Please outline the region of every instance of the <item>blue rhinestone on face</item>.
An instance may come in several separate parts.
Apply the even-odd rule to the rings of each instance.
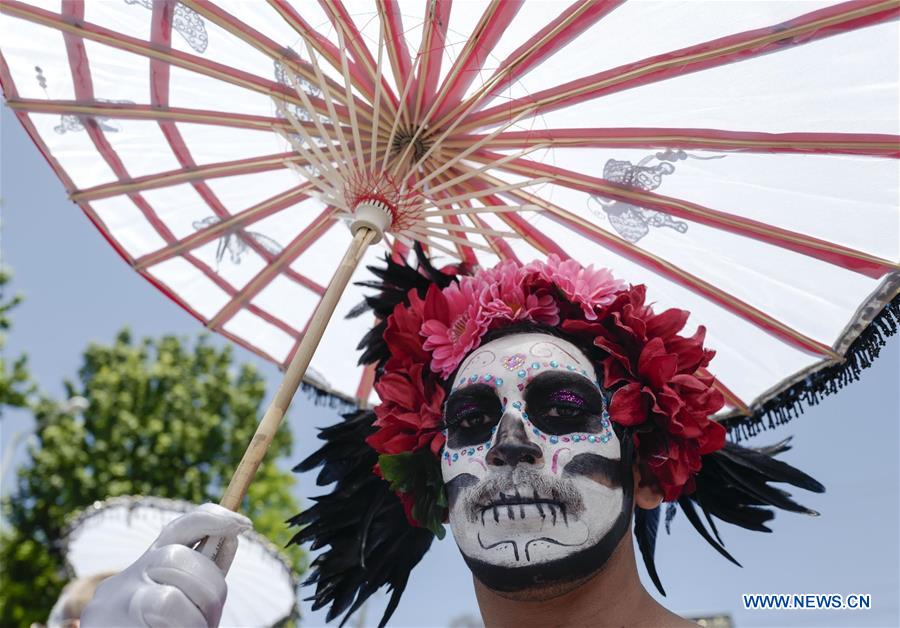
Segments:
[[[470,448],[468,451],[468,455],[470,456],[474,455],[475,451],[475,449],[474,448]]]
[[[572,438],[573,442],[580,442],[581,438],[581,436],[576,434]]]
[[[478,376],[477,374],[473,374],[473,375],[469,377],[469,382],[472,383],[476,382],[478,380]]]
[[[553,435],[551,437],[550,435],[549,442],[552,444],[557,444],[559,439],[558,438],[557,436]]]
[[[457,461],[459,457],[459,455],[458,453],[454,453],[452,457],[453,461]]]
[[[522,405],[523,404],[519,401],[517,401],[512,404],[514,408],[519,409],[521,409]]]
[[[500,378],[496,378],[495,381],[495,385],[499,387],[500,386],[502,386],[503,382],[504,381]]]
[[[536,370],[540,368],[540,364],[538,362],[534,362],[531,366],[532,369]]]
[[[496,432],[496,426],[494,426],[491,428],[491,432],[492,434]]]
[[[527,374],[528,373],[524,370],[519,370],[517,373],[518,377],[521,378],[525,378]]]
[[[597,440],[595,436],[593,435],[589,435],[588,437],[588,441],[592,443],[596,442]]]
[[[528,416],[527,412],[523,412],[522,415],[524,419],[528,419]]]
[[[611,438],[611,434],[609,433],[604,433],[600,438],[603,443],[607,443]]]
[[[549,363],[551,367],[556,368],[559,366],[559,363],[555,361],[550,361],[550,363]]]
[[[493,376],[489,374],[487,374],[482,377],[483,381],[487,382],[491,381]]]
[[[535,435],[540,435],[540,430],[537,428],[533,428],[533,430],[532,430]]]
[[[574,369],[576,368],[572,365],[570,364],[566,366],[567,370],[572,371],[576,370]]]

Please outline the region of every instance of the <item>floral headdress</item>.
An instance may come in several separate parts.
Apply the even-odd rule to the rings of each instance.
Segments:
[[[694,490],[694,477],[701,469],[701,456],[723,448],[726,429],[708,417],[723,407],[725,398],[713,386],[713,377],[702,372],[715,353],[702,347],[705,331],[701,326],[692,337],[679,336],[688,319],[687,311],[671,309],[657,315],[645,301],[645,286],[627,286],[605,269],[595,269],[553,256],[524,266],[510,261],[465,277],[445,287],[430,286],[423,300],[412,288],[407,303],[399,303],[387,318],[383,336],[390,353],[375,388],[382,403],[375,407],[377,431],[366,440],[381,456],[384,478],[396,482],[405,504],[414,505],[417,497],[410,494],[403,470],[394,457],[426,451],[437,457],[445,441],[440,429],[445,386],[465,356],[479,346],[488,331],[519,323],[529,322],[557,328],[585,346],[596,346],[604,352],[602,386],[612,392],[608,415],[615,424],[635,428],[632,436],[639,460],[651,470],[666,500],[672,501]],[[424,520],[410,512],[410,521],[436,528],[441,522]]]
[[[705,330],[701,325],[692,336],[681,336],[689,312],[673,308],[657,314],[646,301],[646,287],[625,285],[609,272],[552,255],[544,262],[508,262],[470,274],[432,267],[419,250],[419,268],[388,259],[386,269],[370,268],[381,280],[362,284],[379,290],[352,314],[370,309],[382,320],[361,342],[362,362],[376,365],[375,389],[381,401],[374,409],[345,415],[345,422],[322,431],[327,444],[297,467],[306,471],[324,463],[318,483],[337,482],[335,490],[291,522],[309,525],[294,537],[295,542],[314,540],[313,549],[330,543],[331,549],[316,560],[310,582],[318,583],[315,607],[331,604],[329,619],[349,608],[348,616],[383,583],[395,589],[383,622],[390,616],[411,570],[436,536],[443,538],[447,507],[439,461],[444,442],[442,411],[446,391],[460,363],[494,330],[525,323],[553,328],[597,357],[602,387],[611,395],[608,413],[641,467],[647,470],[669,504],[667,527],[676,501],[697,531],[718,551],[732,561],[712,523],[712,516],[749,529],[768,530],[764,524],[775,515],[764,505],[812,514],[767,482],[786,482],[814,491],[824,490],[820,483],[771,456],[787,449],[787,441],[761,451],[726,442],[726,429],[710,417],[724,406],[724,398],[705,369],[715,353],[703,347]],[[661,509],[646,511],[636,507],[634,531],[651,579],[663,591],[652,559]],[[710,534],[696,510],[703,512],[716,539]],[[357,566],[350,577],[348,562]]]

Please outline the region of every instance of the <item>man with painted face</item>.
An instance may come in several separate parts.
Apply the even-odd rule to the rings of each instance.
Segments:
[[[379,406],[345,415],[343,421],[321,431],[322,447],[296,467],[303,472],[321,466],[317,481],[334,489],[289,523],[302,527],[291,541],[328,549],[316,556],[308,583],[316,583],[313,609],[329,606],[327,620],[356,611],[373,592],[386,585],[393,591],[381,625],[392,616],[413,568],[449,522],[457,544],[474,577],[477,597],[486,626],[690,626],[654,601],[640,583],[629,529],[633,531],[651,579],[662,592],[653,557],[661,501],[676,502],[697,531],[728,560],[734,560],[703,524],[700,515],[763,531],[774,507],[810,513],[768,482],[785,482],[814,491],[824,490],[818,482],[771,456],[787,448],[783,443],[760,452],[725,442],[725,429],[711,417],[724,403],[706,369],[714,352],[703,348],[704,328],[690,337],[679,335],[688,314],[678,309],[657,314],[645,302],[644,286],[627,286],[608,273],[554,257],[524,266],[513,261],[463,277],[433,268],[421,255],[418,269],[388,259],[366,304],[381,321],[361,342],[362,362],[375,365]],[[247,520],[209,504],[171,524],[146,554],[124,573],[105,581],[85,615],[84,625],[215,625],[225,598],[225,578],[236,536]],[[227,550],[215,563],[188,548],[207,535],[224,537]]]
[[[547,625],[674,626],[694,625],[667,611],[648,594],[639,581],[629,530],[634,503],[648,511],[658,506],[663,495],[649,486],[642,486],[610,423],[606,400],[592,362],[571,341],[545,333],[524,332],[505,335],[482,345],[465,359],[456,374],[445,408],[447,443],[441,464],[449,501],[449,521],[456,541],[475,578],[476,594],[486,625]],[[459,457],[458,452],[474,447],[476,453]],[[501,386],[489,385],[499,379]]]

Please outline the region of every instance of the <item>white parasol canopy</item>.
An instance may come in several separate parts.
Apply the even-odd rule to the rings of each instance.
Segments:
[[[206,0],[3,1],[0,76],[5,97],[79,206],[130,265],[207,327],[285,367],[297,360],[304,337],[317,337],[327,317],[312,317],[328,286],[368,277],[365,270],[335,272],[353,237],[342,223],[359,222],[361,206],[387,217],[381,246],[357,240],[347,260],[373,263],[387,251],[402,257],[419,241],[436,260],[486,266],[504,259],[530,260],[553,253],[610,268],[623,280],[647,284],[657,306],[688,308],[718,354],[711,368],[734,416],[754,414],[778,394],[855,354],[854,342],[899,292],[900,226],[898,187],[898,3],[893,0],[723,2],[719,0],[506,2],[286,0],[210,2]],[[347,399],[371,400],[371,374],[355,366],[356,344],[373,321],[364,317],[328,326],[305,380]],[[362,290],[351,285],[335,305],[340,318],[361,300]]]

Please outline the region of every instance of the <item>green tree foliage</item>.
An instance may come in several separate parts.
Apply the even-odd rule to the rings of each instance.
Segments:
[[[195,503],[218,500],[253,433],[265,392],[262,378],[250,365],[234,366],[230,349],[218,350],[202,338],[191,348],[174,336],[134,343],[127,331],[122,331],[112,346],[90,345],[85,353],[77,382],[65,382],[67,402],[61,403],[43,397],[35,406],[36,442],[29,450],[30,462],[19,471],[16,493],[3,505],[10,528],[0,547],[0,626],[18,626],[45,620],[64,583],[63,558],[59,542],[68,517],[95,501],[115,496],[137,494],[190,500]],[[241,510],[253,519],[256,530],[283,548],[290,535],[283,521],[300,510],[291,495],[292,475],[275,467],[274,458],[290,453],[291,439],[288,430],[280,430]],[[304,564],[299,549],[286,550],[298,572]]]
[[[5,353],[6,335],[11,326],[10,311],[21,302],[21,297],[17,296],[10,298],[5,298],[5,290],[10,278],[10,273],[0,266],[0,418],[6,407],[24,407],[27,403],[28,394],[35,390],[27,367],[27,358],[24,354],[14,359],[8,364]]]

